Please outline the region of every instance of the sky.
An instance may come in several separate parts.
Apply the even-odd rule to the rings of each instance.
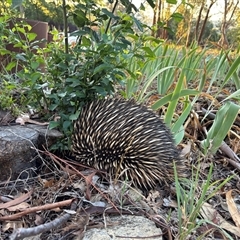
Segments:
[[[132,0],[132,2],[138,9],[140,6],[141,2],[144,2],[141,0]]]
[[[211,18],[213,21],[217,21],[220,20],[221,22],[223,12],[223,8],[224,4],[223,0],[218,0],[212,7],[210,11]]]

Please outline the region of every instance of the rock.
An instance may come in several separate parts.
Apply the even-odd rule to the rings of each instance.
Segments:
[[[42,144],[43,145],[47,147],[49,147],[57,141],[58,139],[63,137],[63,134],[57,130],[53,129],[48,129],[47,126],[44,126],[32,124],[28,124],[24,127],[32,129],[38,132],[39,134],[38,145],[40,148]]]
[[[36,166],[36,159],[37,153],[36,149],[44,144],[48,146],[55,142],[57,138],[61,137],[63,135],[55,130],[47,130],[47,126],[29,125],[21,126],[20,125],[6,126],[0,126],[0,181],[5,181],[9,179],[14,180],[19,177],[23,178],[30,177],[34,173],[34,169]]]
[[[2,125],[6,125],[10,122],[14,120],[14,118],[11,113],[10,111],[2,110],[0,107],[0,126]]]
[[[157,240],[155,239],[162,240],[162,233],[161,229],[156,227],[155,223],[141,216],[137,216],[123,215],[125,216],[111,217],[109,222],[108,220],[106,229],[93,229],[87,230],[84,236],[83,240],[96,240],[94,239],[103,240],[131,240],[140,239]]]

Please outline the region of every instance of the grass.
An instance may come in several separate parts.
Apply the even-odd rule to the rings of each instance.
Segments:
[[[180,49],[166,43],[160,45],[153,49],[145,47],[143,51],[148,52],[148,57],[143,65],[137,58],[130,58],[129,63],[130,69],[133,74],[126,80],[125,94],[123,95],[127,98],[135,98],[137,102],[145,102],[153,94],[159,94],[159,100],[155,101],[151,106],[153,110],[157,110],[164,106],[167,108],[164,118],[164,122],[170,127],[175,138],[177,144],[183,140],[184,136],[184,124],[203,91],[210,94],[213,86],[219,89],[213,94],[213,98],[218,98],[227,84],[236,86],[236,91],[227,96],[225,100],[220,103],[222,106],[217,115],[217,119],[214,123],[203,144],[205,151],[209,148],[210,141],[212,145],[212,153],[218,149],[237,116],[239,108],[240,92],[239,84],[240,80],[237,74],[240,69],[240,56],[232,61],[228,60],[231,58],[229,51],[221,51],[216,55],[209,54],[206,48],[201,51],[194,43],[189,49],[184,47]],[[228,124],[219,123],[223,118],[223,114],[225,114],[225,119]],[[179,115],[175,113],[181,104],[182,110]],[[226,102],[232,99],[236,101],[237,104]],[[222,134],[217,133],[219,128],[223,129]],[[209,105],[209,112],[212,108],[212,105]],[[219,114],[221,120],[219,121]]]
[[[176,166],[175,167],[175,178],[176,190],[178,209],[178,215],[179,225],[178,227],[179,231],[177,239],[182,240],[186,240],[190,235],[198,230],[202,226],[207,223],[210,224],[214,224],[214,223],[205,219],[201,219],[201,215],[200,213],[203,206],[206,202],[218,193],[220,189],[224,187],[233,177],[233,175],[223,180],[219,180],[212,182],[213,175],[213,164],[211,164],[206,179],[202,180],[200,173],[201,163],[199,163],[196,170],[193,167],[192,172],[192,177],[190,180],[184,179],[186,181],[180,182],[177,175]],[[223,229],[218,226],[214,226],[219,230],[228,237],[230,236]],[[198,239],[203,239],[202,237]]]
[[[233,127],[237,116],[239,115],[240,91],[240,80],[238,75],[240,68],[240,57],[232,55],[229,51],[221,51],[212,53],[207,49],[201,50],[194,44],[188,48],[181,48],[164,43],[154,47],[147,45],[138,50],[144,57],[144,61],[138,57],[127,58],[130,73],[126,79],[122,95],[126,98],[135,98],[137,102],[146,103],[152,95],[158,96],[154,101],[150,102],[150,107],[155,111],[163,110],[164,122],[170,127],[177,143],[184,147],[189,141],[191,145],[190,154],[197,148],[200,153],[205,155],[205,159],[209,158],[213,160],[212,154],[217,152],[223,141],[227,140],[229,145],[234,143],[230,137],[230,131]],[[232,239],[227,232],[209,220],[201,217],[201,211],[204,205],[224,186],[233,180],[232,176],[214,180],[214,168],[220,167],[216,164],[210,164],[207,173],[202,174],[201,169],[205,162],[201,162],[193,156],[193,165],[197,163],[197,168],[192,170],[192,177],[190,180],[180,181],[175,173],[176,194],[177,202],[178,228],[177,239],[184,240],[200,229],[205,225],[210,224],[221,231],[227,238]],[[5,107],[14,104],[14,100],[9,95],[9,98],[2,98],[1,104]],[[207,109],[207,113],[200,118],[200,110],[203,105]],[[216,118],[210,121],[207,117],[208,113],[212,113],[214,111]],[[123,190],[120,201],[122,206],[124,203],[123,195],[128,191]],[[232,91],[227,91],[225,86],[231,86]],[[198,239],[202,239],[206,236],[199,234]],[[239,149],[234,150],[239,153]],[[29,81],[34,80],[30,78]]]
[[[189,141],[194,149],[193,144],[198,144],[200,152],[207,158],[214,160],[213,156],[217,153],[224,140],[229,143],[234,142],[230,140],[230,131],[237,128],[234,124],[240,109],[240,80],[239,76],[240,66],[240,56],[234,55],[229,51],[224,51],[212,52],[206,49],[199,51],[198,47],[194,45],[189,48],[178,48],[167,44],[163,44],[148,51],[151,56],[144,64],[143,66],[133,59],[128,62],[131,67],[131,71],[137,73],[138,78],[134,79],[130,78],[126,80],[126,97],[129,98],[135,97],[136,101],[141,102],[147,102],[151,95],[156,94],[158,99],[155,98],[150,107],[156,111],[160,109],[164,112],[164,121],[171,129],[177,144],[183,143]],[[192,172],[192,178],[181,183],[176,175],[175,179],[178,210],[178,233],[176,239],[182,240],[189,239],[193,233],[206,226],[211,226],[207,233],[199,234],[197,239],[203,239],[217,229],[225,238],[233,239],[227,231],[213,221],[205,218],[201,218],[201,212],[204,205],[228,183],[233,179],[233,174],[222,180],[220,179],[213,181],[213,168],[217,168],[216,164],[211,163],[209,170],[205,178],[199,171],[203,163],[197,162],[197,169]],[[196,105],[207,107],[207,112],[201,119],[196,112]],[[193,122],[193,135],[187,135],[192,138],[186,138],[186,132],[187,122]],[[214,111],[216,119],[209,121],[207,116]],[[232,149],[239,153],[240,148],[233,144]],[[230,85],[231,91],[227,90]],[[202,132],[201,136],[198,132]],[[194,162],[196,165],[196,158]]]

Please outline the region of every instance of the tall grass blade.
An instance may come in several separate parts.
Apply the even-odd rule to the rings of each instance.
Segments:
[[[208,133],[207,132],[207,137],[206,139],[202,141],[202,145],[205,151],[206,154],[209,149],[211,153],[215,153],[218,149],[222,143],[222,142],[226,136],[237,116],[240,106],[235,104],[231,102],[227,102],[224,106],[222,106],[218,112],[217,111],[216,117]]]

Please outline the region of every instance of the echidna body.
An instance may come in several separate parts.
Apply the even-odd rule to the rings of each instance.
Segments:
[[[183,160],[179,157],[179,153],[175,146],[170,130],[165,125],[155,114],[144,106],[135,104],[133,101],[127,101],[120,99],[107,99],[103,100],[97,100],[87,104],[82,110],[78,119],[75,123],[72,139],[72,150],[76,160],[100,170],[105,170],[110,173],[113,177],[119,177],[123,180],[129,179],[136,186],[147,189],[153,188],[158,182],[163,183],[173,179],[174,173],[173,161],[175,162],[179,175],[182,176],[185,171]]]

